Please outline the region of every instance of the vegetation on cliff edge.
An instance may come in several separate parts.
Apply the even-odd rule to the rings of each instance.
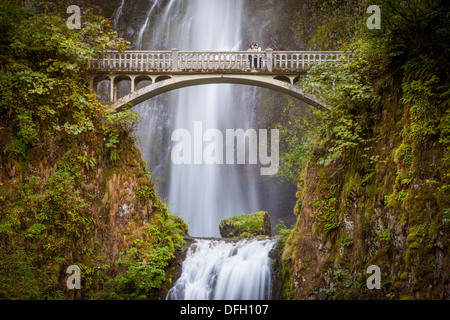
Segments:
[[[341,48],[354,53],[350,63],[313,67],[304,80],[304,88],[323,97],[332,111],[319,115],[322,123],[309,133],[308,139],[312,142],[298,182],[298,201],[294,212],[298,215],[297,224],[286,243],[284,254],[284,269],[287,281],[286,298],[320,298],[339,299],[348,298],[406,299],[410,298],[423,299],[449,298],[449,212],[450,204],[449,163],[450,101],[449,78],[449,32],[448,5],[443,1],[412,1],[400,2],[386,0],[378,2],[382,13],[382,29],[368,31],[363,18],[356,24],[349,44]],[[365,285],[367,265],[378,264],[382,273],[382,290],[368,290]]]
[[[134,141],[132,133],[138,117],[132,110],[116,113],[98,101],[89,86],[88,60],[103,50],[125,49],[127,45],[110,27],[110,22],[88,10],[83,15],[81,30],[68,30],[64,18],[54,13],[38,14],[14,5],[1,5],[0,10],[0,291],[1,299],[126,298],[161,298],[171,281],[174,270],[174,255],[188,229],[182,220],[169,213],[164,203],[156,196],[153,183]],[[81,290],[68,290],[66,269],[71,264],[81,268]]]

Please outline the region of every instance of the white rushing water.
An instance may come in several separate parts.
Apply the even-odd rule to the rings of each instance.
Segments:
[[[136,41],[136,45],[135,45],[137,50],[141,50],[142,48],[142,41],[144,33],[147,29],[149,24],[149,21],[153,11],[158,3],[158,0],[153,0],[153,4],[151,0],[151,7],[147,14],[145,22],[142,24],[141,28],[138,33],[138,35]]]
[[[112,18],[112,24],[114,29],[117,29],[118,23],[119,20],[122,14],[123,8],[125,1],[126,0],[122,0],[120,5],[114,13],[113,17]]]
[[[236,241],[226,241],[198,239],[191,245],[182,266],[182,274],[168,293],[166,298],[170,300],[266,300],[271,298],[271,262],[268,255],[275,245],[276,240],[270,239],[252,239]]]
[[[175,143],[170,141],[171,133],[177,129],[188,129],[192,134],[195,121],[202,121],[203,132],[209,129],[217,129],[224,133],[226,129],[252,128],[254,120],[254,103],[249,103],[252,99],[253,90],[239,86],[222,84],[223,85],[208,85],[181,89],[142,103],[134,109],[145,117],[138,132],[144,157],[148,162],[154,176],[163,177],[159,184],[165,191],[166,199],[170,211],[181,216],[189,224],[189,231],[192,236],[219,236],[218,223],[224,218],[261,210],[253,172],[258,172],[254,165],[243,165],[173,164],[170,157],[170,152]],[[147,8],[141,8],[147,12],[138,33],[135,48],[145,50],[168,50],[175,48],[182,50],[246,50],[242,43],[241,32],[243,1],[203,0],[178,1],[174,0],[150,0]]]

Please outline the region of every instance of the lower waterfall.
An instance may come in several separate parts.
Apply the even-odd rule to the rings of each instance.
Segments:
[[[271,260],[268,253],[274,248],[277,240],[264,238],[260,239],[253,238],[235,241],[220,239],[215,240],[205,239],[196,239],[189,248],[182,266],[181,275],[165,297],[168,300],[271,300],[272,283],[271,276]]]

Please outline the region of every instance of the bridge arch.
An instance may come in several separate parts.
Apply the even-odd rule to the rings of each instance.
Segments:
[[[274,79],[277,80],[291,84],[289,83],[291,83],[291,79],[287,76],[283,75],[277,75],[279,76],[275,76]]]
[[[134,106],[144,101],[161,94],[178,89],[193,86],[211,84],[238,84],[262,87],[270,89],[287,94],[291,96],[307,103],[321,110],[327,110],[329,109],[314,96],[304,93],[299,87],[295,86],[291,83],[291,79],[287,78],[287,82],[276,79],[269,75],[216,74],[197,74],[193,75],[167,75],[156,77],[156,81],[149,85],[134,91],[134,85],[130,93],[121,98],[114,101],[110,106],[115,109],[119,110],[123,109],[126,105]]]
[[[172,79],[172,77],[167,75],[160,75],[162,76],[157,76],[155,80],[155,83],[157,83],[165,80]]]
[[[139,89],[141,88],[140,85],[142,83],[144,83],[144,86],[149,85],[150,85],[153,83],[153,79],[149,75],[145,75],[139,75],[135,77],[135,88]]]
[[[114,90],[115,94],[114,99],[116,100],[121,98],[125,96],[127,94],[123,94],[120,89],[122,88],[126,88],[131,87],[131,91],[134,91],[133,85],[134,79],[134,77],[125,74],[121,74],[116,76],[112,78],[112,84],[113,88],[119,88],[119,90]]]

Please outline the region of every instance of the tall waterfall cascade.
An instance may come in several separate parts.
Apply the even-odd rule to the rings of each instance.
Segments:
[[[254,91],[234,85],[219,84],[185,88],[145,102],[135,107],[135,111],[144,117],[138,132],[144,157],[152,168],[152,174],[165,179],[159,182],[165,186],[167,204],[170,211],[181,216],[189,224],[189,231],[192,236],[211,237],[219,237],[218,227],[220,220],[232,216],[259,211],[259,197],[254,176],[258,171],[255,165],[173,164],[171,160],[171,151],[175,144],[170,140],[172,132],[177,129],[185,129],[194,133],[194,123],[202,122],[203,131],[210,129],[217,129],[225,133],[226,129],[248,129],[253,127],[255,106],[251,102]],[[165,50],[176,48],[183,50],[245,50],[241,37],[243,1],[201,0],[182,1],[172,0],[150,0],[146,9],[142,9],[146,14],[138,31],[134,45],[136,49],[147,50]],[[204,142],[203,149],[208,144]]]

